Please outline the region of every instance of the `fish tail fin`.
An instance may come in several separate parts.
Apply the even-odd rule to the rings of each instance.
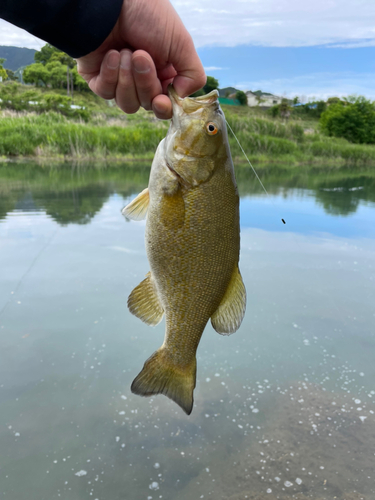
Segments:
[[[173,363],[167,354],[167,350],[162,346],[146,361],[142,370],[134,380],[131,387],[131,391],[135,394],[143,396],[149,396],[159,394],[164,394],[175,402],[190,416],[193,406],[193,393],[196,382],[196,359],[186,367],[182,368]]]

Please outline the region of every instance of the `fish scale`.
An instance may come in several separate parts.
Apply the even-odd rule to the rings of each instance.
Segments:
[[[240,244],[239,209],[239,199],[229,147],[224,116],[217,101],[217,92],[212,92],[205,97],[180,99],[171,87],[169,93],[173,106],[173,118],[167,136],[159,145],[152,165],[148,190],[143,191],[123,212],[128,217],[138,219],[147,213],[145,242],[151,273],[129,296],[128,304],[131,312],[147,323],[155,325],[165,313],[166,327],[164,343],[146,362],[143,369],[133,382],[132,391],[137,394],[147,396],[161,393],[171,398],[190,415],[193,405],[193,392],[196,381],[196,352],[205,327],[210,317],[213,326],[219,333],[229,334],[238,329],[244,316],[246,301],[246,293],[238,267]]]

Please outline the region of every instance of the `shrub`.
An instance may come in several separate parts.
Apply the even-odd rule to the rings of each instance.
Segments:
[[[375,104],[361,96],[356,98],[352,98],[347,102],[338,102],[329,106],[320,118],[320,126],[323,132],[330,136],[342,137],[354,143],[375,143]]]

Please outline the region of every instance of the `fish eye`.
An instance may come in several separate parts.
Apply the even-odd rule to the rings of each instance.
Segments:
[[[211,122],[208,122],[206,125],[206,129],[209,135],[216,135],[218,131],[218,128],[215,123]]]

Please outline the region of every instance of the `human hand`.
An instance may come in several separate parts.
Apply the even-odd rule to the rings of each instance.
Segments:
[[[126,113],[135,113],[140,106],[148,110],[152,109],[158,118],[165,119],[172,117],[172,104],[166,93],[168,84],[172,82],[177,93],[182,97],[189,95],[202,87],[206,82],[205,72],[196,51],[191,37],[173,7],[168,0],[123,0],[123,6],[118,20],[111,33],[99,48],[89,54],[78,59],[78,71],[97,95],[106,99],[115,99],[119,107]]]

